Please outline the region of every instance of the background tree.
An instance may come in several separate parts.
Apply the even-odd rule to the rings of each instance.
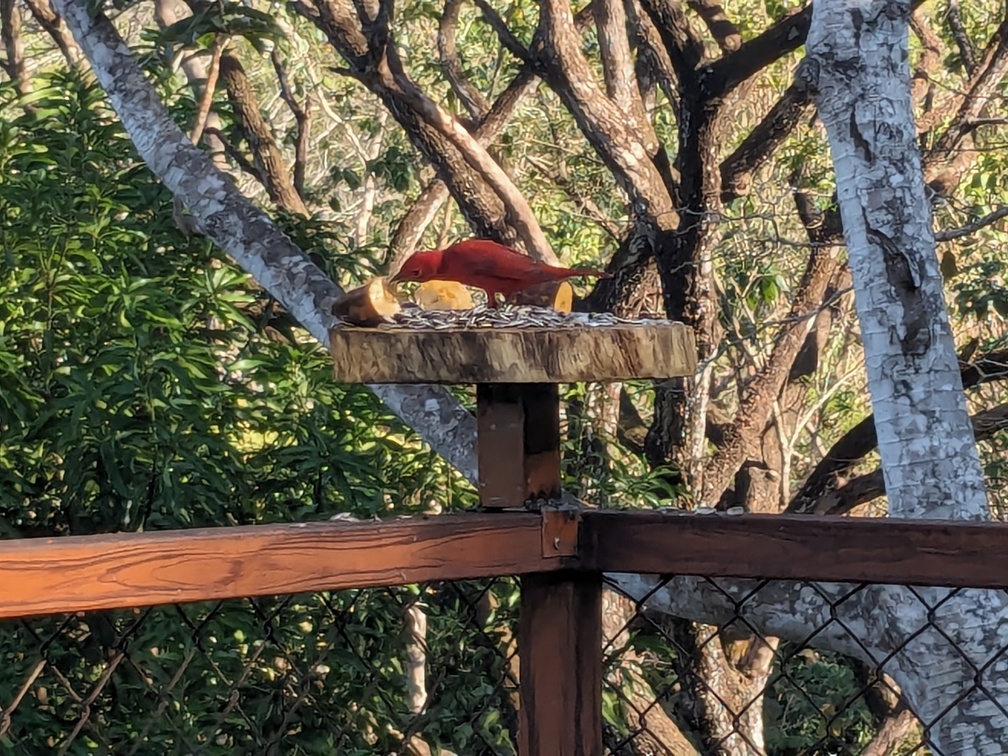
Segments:
[[[207,316],[214,365],[248,351],[217,340],[233,318],[253,345],[257,331],[278,339],[285,360],[314,347],[286,313],[323,344],[334,287],[374,270],[386,249],[398,260],[419,244],[475,232],[509,242],[542,259],[607,260],[614,277],[584,296],[579,306],[628,314],[661,313],[690,323],[697,331],[703,366],[695,380],[569,392],[567,475],[574,488],[604,504],[652,505],[673,486],[681,504],[762,511],[848,512],[879,498],[886,489],[870,458],[877,443],[871,418],[857,422],[865,407],[842,236],[826,142],[803,80],[791,81],[812,17],[811,8],[784,3],[745,3],[733,17],[714,2],[597,0],[581,9],[549,0],[533,5],[293,2],[269,14],[254,4],[191,4],[192,15],[158,5],[156,45],[147,5],[130,6],[114,20],[147,71],[147,81],[100,12],[62,1],[53,9],[32,0],[25,25],[15,3],[3,12],[7,71],[22,93],[31,89],[27,50],[44,48],[34,22],[75,65],[82,49],[140,155],[176,198],[177,211],[250,273],[266,294],[218,258],[216,290],[243,292],[228,314]],[[1004,23],[992,4],[914,6],[912,80],[922,164],[939,230],[952,315],[964,347],[961,368],[990,480],[1000,476],[1002,326],[1001,264],[988,245],[1003,241],[999,90],[1005,72]],[[764,748],[763,689],[784,669],[830,602],[807,608],[796,625],[792,587],[769,586],[744,602],[749,626],[728,628],[724,594],[684,581],[650,598],[652,608],[687,620],[662,621],[681,696],[650,716],[670,747],[741,753]],[[472,419],[459,397],[431,388],[374,387],[387,406],[460,472],[423,485],[419,499],[458,497],[475,470]],[[67,458],[47,452],[44,480],[59,533],[89,528],[62,514],[104,511],[93,489],[64,491]],[[10,134],[22,140],[60,99],[50,90],[8,104],[28,112]],[[8,424],[34,439],[30,408],[52,401],[43,376],[22,385],[28,401]],[[112,478],[122,454],[119,430],[76,448],[97,450],[97,475]],[[148,509],[157,510],[174,457],[145,455]],[[113,498],[115,517],[91,527],[138,527],[134,491]],[[280,383],[241,363],[229,380],[249,394]],[[350,438],[371,438],[393,421],[369,404]],[[39,491],[9,504],[20,527],[36,526]],[[264,411],[260,432],[279,456],[293,441],[270,426],[277,410]],[[187,64],[187,93],[162,60],[209,60],[205,73]],[[315,382],[298,390],[312,406],[342,407]],[[235,179],[228,179],[188,139],[199,131]],[[904,13],[899,3],[865,3],[864,22]],[[610,619],[617,634],[633,606],[613,596]],[[11,349],[11,365],[37,358],[30,338]],[[311,494],[323,509],[338,501],[323,477]],[[49,345],[52,375],[61,375],[65,336]],[[227,468],[211,498],[232,496],[235,468]],[[253,520],[275,516],[272,501],[256,493]],[[876,727],[903,720],[901,709],[872,711]],[[62,309],[72,330],[98,310]],[[632,709],[652,694],[630,685],[622,703]],[[824,633],[815,642],[866,656]],[[77,386],[67,390],[68,406],[95,392]],[[134,203],[164,224],[164,206]],[[37,274],[17,283],[18,293],[44,279]],[[985,513],[975,502],[958,511],[975,518]],[[171,229],[148,233],[157,250]],[[274,224],[239,189],[272,210]],[[187,395],[207,396],[209,386],[192,386]],[[641,596],[649,582],[623,584]],[[106,354],[104,338],[90,352]]]

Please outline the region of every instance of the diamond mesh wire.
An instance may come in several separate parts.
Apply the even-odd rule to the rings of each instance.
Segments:
[[[192,604],[0,622],[0,753],[55,753],[516,754],[519,728],[518,580],[501,578]],[[871,664],[863,661],[872,638],[863,638],[847,607],[876,587],[868,584],[826,588],[810,583],[798,587],[826,601],[827,609],[805,637],[782,640],[758,633],[750,610],[773,584],[755,581],[749,591],[728,593],[716,579],[697,579],[716,594],[731,597],[732,615],[715,626],[677,619],[652,608],[651,597],[672,586],[670,577],[656,582],[649,594],[632,599],[608,581],[603,600],[603,714],[605,750],[611,754],[929,754],[934,727],[959,703],[980,696],[999,707],[991,686],[1003,673],[1006,647],[972,659],[950,606],[967,589],[905,590],[925,618],[892,652]],[[972,673],[949,705],[918,720],[887,673],[906,650],[923,640],[967,665]],[[827,648],[839,636],[848,638],[849,656]]]
[[[235,753],[340,754],[407,753],[515,753],[516,682],[510,671],[514,661],[515,580],[497,579],[157,607],[144,610],[80,614],[0,623],[0,753],[231,754]]]

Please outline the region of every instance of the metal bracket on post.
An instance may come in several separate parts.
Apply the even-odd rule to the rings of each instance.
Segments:
[[[542,525],[542,554],[544,558],[567,557],[577,557],[579,533],[582,519],[580,511],[571,507],[560,508],[550,507],[541,509]]]

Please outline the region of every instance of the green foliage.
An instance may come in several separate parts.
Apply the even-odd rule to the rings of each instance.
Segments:
[[[472,492],[362,387],[334,384],[328,356],[294,328],[298,343],[270,340],[261,331],[264,294],[206,242],[189,242],[172,226],[169,194],[152,179],[92,85],[61,74],[36,87],[33,111],[0,125],[0,237],[4,258],[0,279],[0,524],[7,537],[323,519],[342,512],[364,517],[417,511],[434,499],[448,506],[472,503]],[[116,648],[126,652],[111,683],[99,689],[91,722],[73,741],[72,754],[108,744],[137,744],[142,754],[203,744],[207,753],[257,752],[282,736],[286,753],[395,751],[399,742],[385,722],[406,728],[411,716],[404,701],[402,612],[410,591],[397,589],[110,613],[0,626],[0,701],[11,702],[41,653],[48,663],[0,745],[47,753],[69,735],[80,709],[70,689],[91,691]],[[428,714],[459,752],[474,752],[484,740],[503,750],[511,742],[498,689],[486,681],[503,679],[502,658],[487,638],[509,626],[515,586],[503,581],[494,588],[501,610],[490,630],[479,625],[457,589],[429,589],[431,669],[446,668]],[[305,247],[333,252],[323,264],[347,268],[323,224],[284,219],[284,227]]]

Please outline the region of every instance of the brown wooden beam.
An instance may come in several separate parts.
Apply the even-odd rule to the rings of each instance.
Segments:
[[[570,557],[543,556],[543,519],[532,513],[467,514],[409,518],[386,522],[341,522],[200,529],[144,533],[0,541],[0,618],[264,595],[342,589],[552,571],[571,566]]]
[[[1008,524],[863,518],[769,515],[673,514],[590,510],[582,512],[581,566],[609,572],[693,575],[701,576],[932,585],[1008,589]]]
[[[560,496],[561,481],[560,464],[559,387],[555,384],[478,384],[476,388],[477,398],[477,436],[479,491],[482,505],[489,508],[522,508],[526,501],[542,498],[555,499]]]
[[[602,756],[602,582],[600,573],[559,572],[524,576],[521,580],[521,599],[518,643],[520,662],[520,691],[521,695],[519,749],[520,756]]]

